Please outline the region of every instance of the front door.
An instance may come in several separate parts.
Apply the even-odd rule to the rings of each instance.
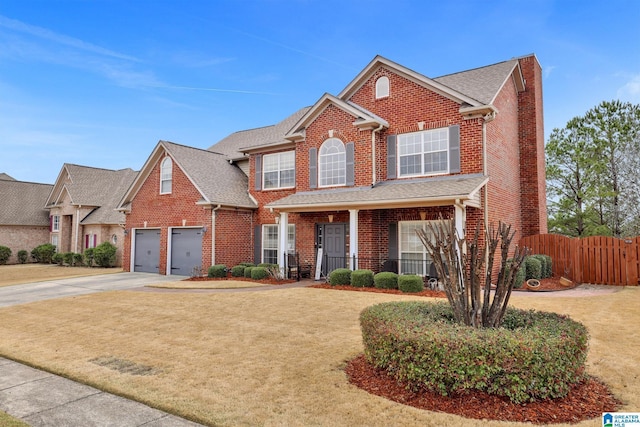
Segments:
[[[346,228],[345,224],[338,223],[336,224],[325,224],[321,226],[322,228],[321,234],[322,238],[320,243],[323,250],[323,256],[322,273],[326,276],[332,271],[338,268],[345,268],[347,264],[345,238],[346,232]]]

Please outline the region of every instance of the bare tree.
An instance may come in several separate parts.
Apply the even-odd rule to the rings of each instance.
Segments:
[[[509,259],[509,249],[515,233],[511,231],[511,227],[500,222],[496,230],[492,225],[488,230],[483,230],[482,224],[478,224],[472,241],[468,244],[464,237],[458,236],[453,218],[428,224],[428,230],[417,229],[416,232],[432,259],[439,277],[443,278],[445,292],[457,322],[474,327],[499,327],[505,314],[517,273],[521,266],[529,250],[516,246],[514,255]],[[496,249],[500,248],[501,261],[496,282],[492,279]],[[495,284],[495,292],[491,292],[492,284]]]

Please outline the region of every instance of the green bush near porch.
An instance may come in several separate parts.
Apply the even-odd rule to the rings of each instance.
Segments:
[[[398,287],[400,291],[407,293],[415,293],[420,292],[424,290],[424,282],[422,276],[412,275],[400,275],[398,278]]]
[[[5,265],[10,257],[12,252],[10,248],[5,246],[0,246],[0,265]]]
[[[352,271],[351,276],[351,285],[355,287],[374,287],[374,273],[372,270],[364,269],[360,269]]]
[[[351,285],[351,278],[352,270],[345,268],[339,268],[330,272],[329,277],[329,284],[333,286],[342,285]]]
[[[225,278],[227,275],[227,269],[226,265],[221,264],[217,264],[217,265],[210,266],[208,269],[208,277],[211,278]]]
[[[256,280],[261,280],[265,279],[269,277],[269,270],[267,267],[259,266],[251,269],[251,279]]]
[[[374,277],[374,284],[376,288],[385,289],[398,289],[398,274],[391,272],[379,272]]]

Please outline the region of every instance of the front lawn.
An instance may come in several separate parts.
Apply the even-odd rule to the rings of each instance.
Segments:
[[[371,395],[349,383],[343,370],[345,362],[363,351],[359,314],[364,307],[386,301],[425,299],[419,297],[305,288],[266,291],[201,294],[122,291],[45,301],[0,309],[0,354],[146,403],[169,412],[210,425],[334,425],[514,426],[522,424],[466,419],[444,413],[423,411]],[[640,297],[640,288],[627,288],[619,292],[596,297],[571,298],[563,297],[512,296],[513,306],[568,314],[586,325],[591,335],[588,372],[602,379],[625,405],[620,411],[636,411],[640,406],[640,392],[637,327],[640,317],[637,307]],[[574,424],[582,427],[600,425],[600,419]],[[119,369],[122,365],[139,369]]]
[[[122,268],[99,268],[77,267],[68,267],[49,264],[18,264],[16,265],[0,265],[0,287],[26,283],[46,281],[53,279],[59,279],[122,272]]]

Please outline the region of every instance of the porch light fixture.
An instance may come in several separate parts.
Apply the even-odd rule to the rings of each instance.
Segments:
[[[124,229],[124,234],[126,237],[129,233],[129,230],[128,229]]]
[[[202,233],[205,234],[206,234],[206,233],[208,230],[207,226],[203,226],[202,229]]]
[[[329,223],[333,223],[334,215],[330,215],[332,214],[328,215],[328,219]]]
[[[279,224],[280,220],[280,216],[279,215],[275,217],[275,224]]]

